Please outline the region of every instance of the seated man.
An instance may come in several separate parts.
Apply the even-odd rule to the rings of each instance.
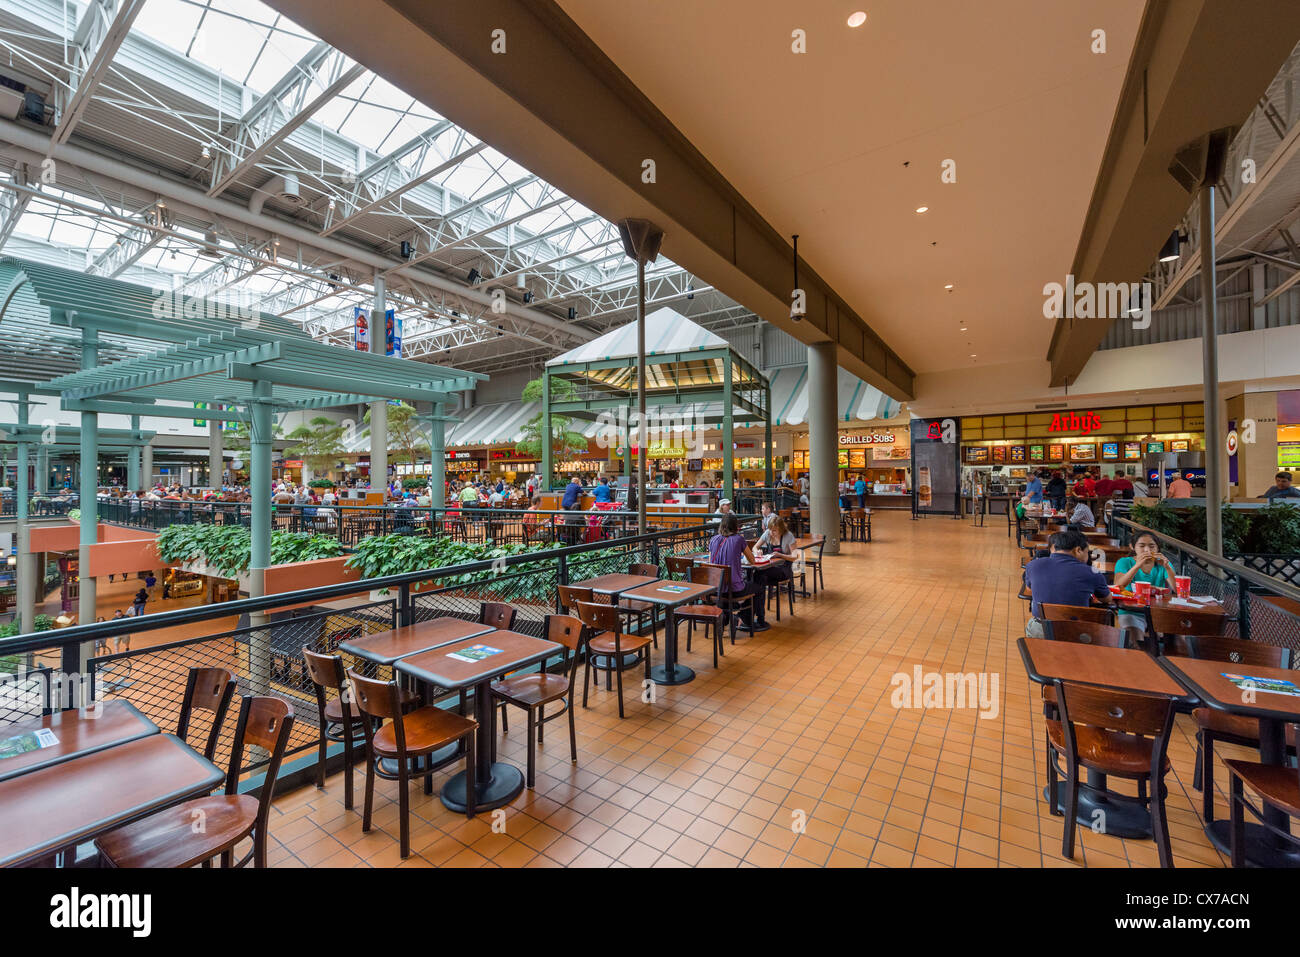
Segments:
[[[1026,566],[1023,577],[1032,594],[1031,613],[1034,617],[1027,623],[1025,632],[1028,637],[1042,638],[1044,634],[1041,620],[1043,603],[1079,606],[1088,606],[1092,597],[1108,602],[1110,594],[1105,576],[1088,565],[1089,547],[1085,536],[1078,531],[1068,530],[1055,533],[1049,538],[1050,554],[1030,561]]]
[[[1295,487],[1292,483],[1292,474],[1287,471],[1280,471],[1275,477],[1275,485],[1267,490],[1263,495],[1271,504],[1275,499],[1300,498],[1300,488]]]
[[[1095,515],[1085,502],[1075,497],[1070,497],[1067,501],[1067,511],[1068,515],[1067,524],[1084,526],[1090,528],[1094,528],[1096,524]]]

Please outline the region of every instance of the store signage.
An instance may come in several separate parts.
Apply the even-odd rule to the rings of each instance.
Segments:
[[[283,463],[283,467],[290,468],[301,468],[303,464],[303,460],[285,460]]]
[[[1229,456],[1237,455],[1238,437],[1236,430],[1232,429],[1227,433],[1226,440],[1226,449]]]
[[[868,433],[857,435],[841,435],[839,441],[840,446],[884,444],[892,443],[897,440],[893,433]],[[936,437],[942,439],[941,429]]]
[[[1049,432],[1078,432],[1085,436],[1099,430],[1102,425],[1100,415],[1095,412],[1089,411],[1081,414],[1075,412],[1055,414],[1049,426]]]
[[[475,458],[475,453],[467,451],[447,451],[445,454],[445,459],[450,460],[467,460]]]

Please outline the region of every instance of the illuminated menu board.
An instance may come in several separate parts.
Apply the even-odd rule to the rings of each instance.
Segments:
[[[1189,450],[1189,440],[1173,440],[1170,444],[1171,451],[1176,452],[1184,452]]]
[[[1078,444],[1070,446],[1070,460],[1075,462],[1084,461],[1093,461],[1096,457],[1096,445],[1091,443],[1086,444]]]
[[[1004,463],[1006,460],[1007,447],[999,445],[993,448],[993,461],[997,463]]]
[[[966,454],[967,462],[974,464],[981,464],[989,461],[989,451],[988,447],[980,446],[966,448]]]
[[[1150,442],[1146,443],[1146,454],[1156,454],[1163,453],[1165,450],[1163,441],[1159,442]]]
[[[1012,446],[1010,452],[1010,461],[1013,463],[1022,463],[1026,461],[1026,448],[1023,446]]]
[[[1141,443],[1135,442],[1126,442],[1124,450],[1124,456],[1125,460],[1139,460],[1141,457]]]
[[[1050,445],[1048,448],[1048,453],[1049,461],[1060,462],[1064,460],[1064,445]]]
[[[1102,444],[1102,456],[1103,460],[1107,460],[1114,461],[1119,459],[1119,447],[1117,442],[1107,442]]]
[[[1031,461],[1042,462],[1044,459],[1045,446],[1041,445],[1031,445],[1029,448],[1029,456]]]

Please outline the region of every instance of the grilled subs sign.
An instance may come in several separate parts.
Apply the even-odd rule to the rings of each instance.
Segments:
[[[1098,413],[1091,411],[1060,413],[1054,415],[1049,426],[1049,432],[1055,433],[1070,432],[1077,432],[1084,436],[1100,430],[1102,426],[1101,418]]]

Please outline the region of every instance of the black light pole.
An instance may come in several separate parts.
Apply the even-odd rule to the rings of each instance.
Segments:
[[[646,219],[624,219],[618,225],[625,253],[636,262],[638,283],[637,306],[638,352],[637,360],[638,438],[637,499],[638,517],[638,534],[646,535],[646,500],[645,491],[647,458],[646,439],[646,397],[645,392],[646,372],[645,349],[645,264],[656,260],[663,238],[663,232]],[[625,455],[630,453],[630,448],[625,448]]]

